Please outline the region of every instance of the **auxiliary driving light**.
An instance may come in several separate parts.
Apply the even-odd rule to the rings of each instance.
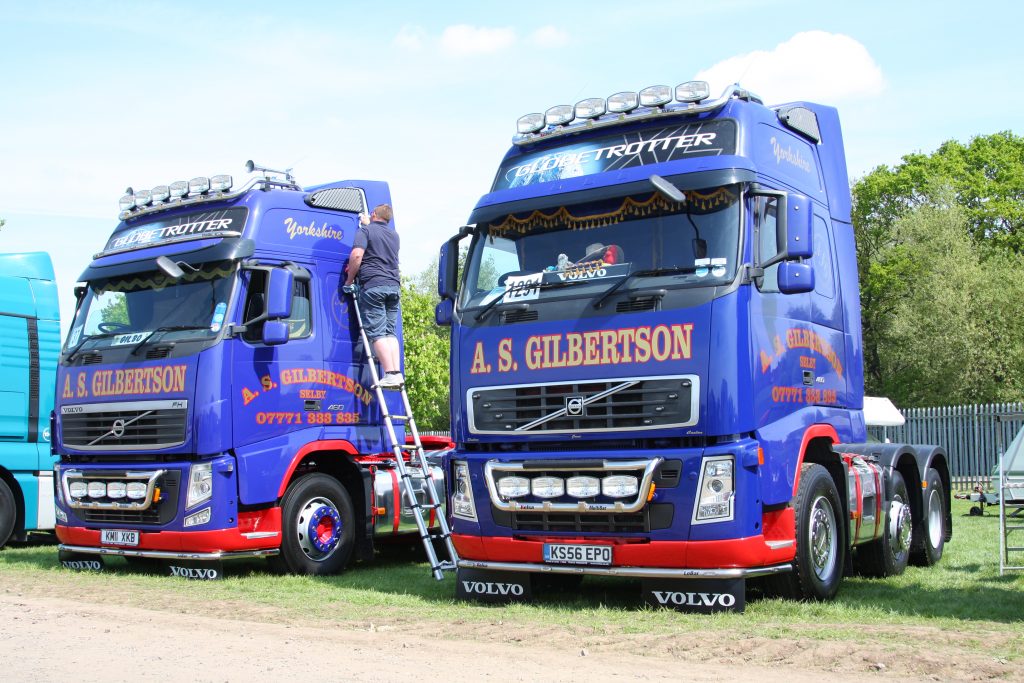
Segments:
[[[538,113],[532,113],[521,116],[517,121],[517,132],[524,135],[534,133],[543,129],[545,125],[545,118],[544,114]]]
[[[575,118],[591,119],[596,118],[602,115],[606,112],[606,104],[604,99],[600,98],[589,98],[577,102],[575,106]]]
[[[547,125],[565,125],[571,122],[574,118],[574,107],[571,105],[557,105],[548,109],[545,113],[545,121]]]
[[[145,498],[147,494],[147,485],[145,482],[137,481],[127,482],[126,492],[129,499],[134,500],[141,500]]]
[[[705,81],[689,81],[676,86],[675,91],[675,99],[680,102],[689,103],[694,103],[702,101],[710,96],[710,91],[709,84]]]
[[[183,197],[188,193],[189,187],[189,182],[182,180],[171,183],[169,187],[170,197],[177,199]]]
[[[128,211],[135,207],[135,199],[133,193],[128,193],[119,198],[119,209],[122,211]]]
[[[631,91],[624,91],[609,96],[607,100],[607,111],[614,113],[626,113],[639,107],[639,98],[638,93]]]
[[[569,495],[578,498],[590,498],[600,494],[600,480],[594,477],[584,476],[576,476],[568,479],[566,483],[566,490]]]
[[[499,479],[497,487],[499,495],[507,499],[523,497],[530,493],[530,480],[524,477],[509,476]]]
[[[74,481],[69,483],[69,493],[72,498],[79,499],[86,497],[88,493],[86,482],[82,481]]]
[[[152,200],[151,190],[140,190],[135,193],[134,198],[135,206],[140,208],[150,204]]]
[[[155,203],[161,203],[167,201],[170,195],[168,185],[160,185],[155,187],[151,191],[152,201]]]
[[[107,483],[106,493],[108,498],[113,499],[121,499],[126,497],[127,491],[127,486],[126,482],[120,481],[116,481]]]
[[[612,498],[622,498],[634,496],[638,493],[639,487],[639,482],[637,477],[628,475],[613,475],[603,479],[602,484],[602,491],[605,496]]]
[[[188,195],[200,195],[210,190],[210,179],[207,177],[197,177],[190,180],[188,184]]]
[[[639,97],[640,105],[646,107],[660,107],[665,105],[672,101],[672,94],[670,86],[660,85],[645,87],[639,93]]]
[[[95,482],[89,482],[87,488],[89,498],[96,498],[96,499],[105,497],[106,493],[106,484],[103,482]]]
[[[210,180],[210,188],[212,191],[221,192],[229,190],[233,184],[233,179],[231,175],[222,175],[214,175]]]
[[[565,482],[561,478],[548,476],[532,479],[531,486],[533,495],[540,498],[556,498],[564,495],[565,489]]]

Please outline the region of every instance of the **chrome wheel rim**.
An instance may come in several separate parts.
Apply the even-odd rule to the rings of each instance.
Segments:
[[[937,490],[933,489],[929,491],[928,499],[927,518],[929,540],[932,548],[938,548],[942,539],[942,512],[941,497]]]
[[[323,561],[329,558],[338,548],[343,526],[337,507],[331,500],[323,497],[314,497],[304,504],[295,519],[296,537],[301,550],[312,561]]]
[[[890,503],[889,526],[888,532],[890,539],[890,545],[894,559],[898,559],[909,550],[912,536],[912,518],[910,509],[899,496]]]
[[[811,508],[808,532],[808,544],[812,569],[819,580],[825,581],[833,575],[836,566],[838,541],[836,533],[836,522],[834,510],[829,500],[824,496],[820,496],[814,500]]]

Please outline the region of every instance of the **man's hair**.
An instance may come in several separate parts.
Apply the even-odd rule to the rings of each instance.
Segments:
[[[380,204],[375,207],[373,211],[377,218],[378,218],[384,222],[390,222],[393,216],[393,210],[389,204]]]

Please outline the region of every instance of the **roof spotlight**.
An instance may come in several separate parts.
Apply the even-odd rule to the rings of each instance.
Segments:
[[[524,135],[534,133],[543,129],[545,125],[545,118],[543,113],[530,113],[520,117],[517,121],[517,133]]]
[[[646,107],[660,107],[672,102],[672,91],[669,86],[661,85],[656,85],[644,88],[639,93],[639,97],[640,105]]]
[[[607,100],[607,111],[614,113],[625,113],[636,109],[639,105],[639,98],[638,93],[631,91],[625,91],[611,95]]]
[[[565,125],[571,122],[574,118],[574,107],[571,105],[557,105],[548,109],[545,113],[545,120],[548,125]]]

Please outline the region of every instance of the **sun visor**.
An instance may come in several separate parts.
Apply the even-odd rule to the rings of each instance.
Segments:
[[[131,255],[139,257],[128,261],[105,264],[92,263],[77,280],[83,282],[120,276],[131,273],[157,270],[155,260],[158,256],[163,255],[192,264],[221,261],[231,261],[250,257],[254,252],[254,242],[247,238],[220,239],[216,244],[197,248],[196,242],[182,243],[180,251],[170,251],[166,245],[161,248],[145,249]]]

